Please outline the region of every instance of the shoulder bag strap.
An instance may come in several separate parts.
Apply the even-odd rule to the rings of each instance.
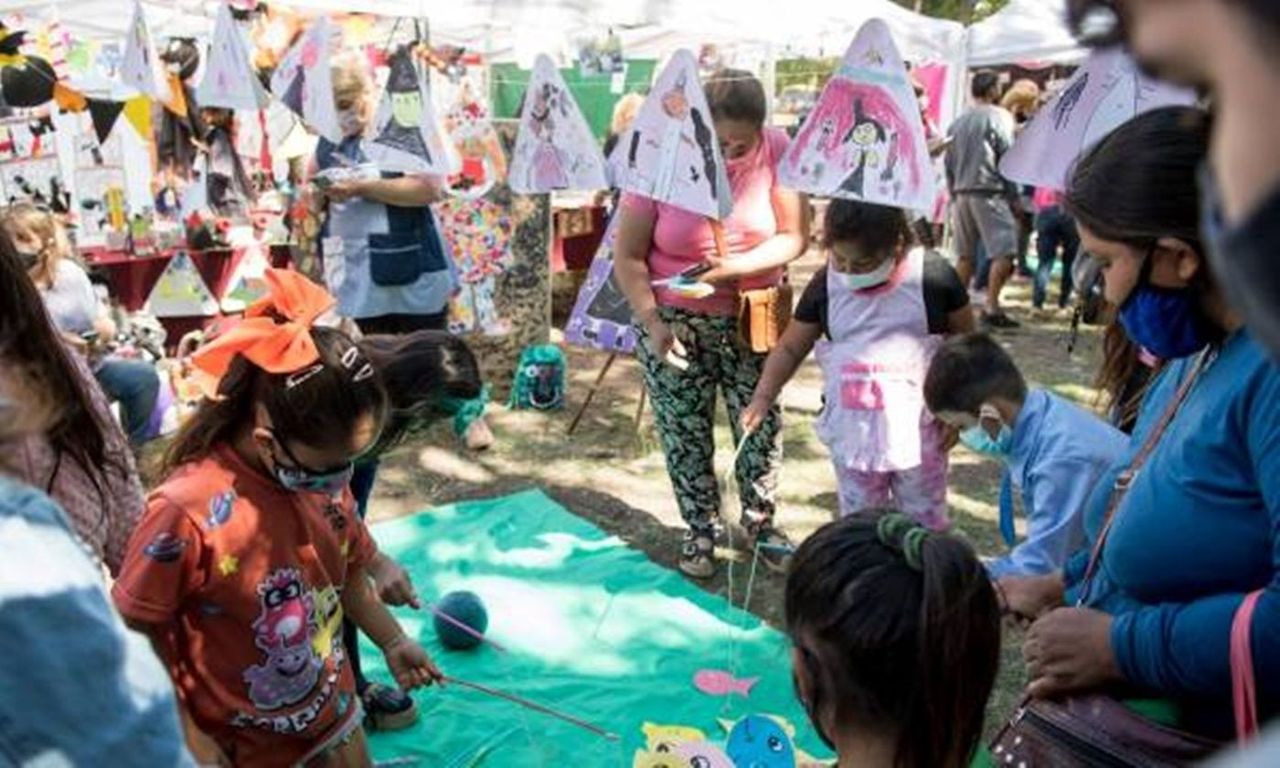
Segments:
[[[1258,590],[1246,596],[1234,616],[1230,639],[1230,660],[1232,680],[1234,711],[1238,741],[1243,744],[1253,740],[1258,733],[1258,722],[1256,698],[1256,678],[1254,674],[1251,633],[1254,610],[1264,590]]]
[[[1094,546],[1084,577],[1077,606],[1083,606],[1090,594],[1092,584],[1104,546],[1115,518],[1115,514],[1136,477],[1155,448],[1200,375],[1216,355],[1216,350],[1210,346],[1199,354],[1191,370],[1181,384],[1157,423],[1148,435],[1139,451],[1131,461],[1128,467],[1116,477],[1104,517],[1104,522]]]

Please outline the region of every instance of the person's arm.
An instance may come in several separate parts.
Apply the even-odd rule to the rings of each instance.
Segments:
[[[394,178],[356,179],[336,182],[325,189],[324,194],[333,201],[341,202],[353,197],[360,197],[380,203],[402,207],[422,207],[438,201],[442,198],[442,188],[436,178],[424,175],[405,175]]]
[[[821,325],[794,319],[789,324],[773,350],[769,353],[760,379],[749,404],[742,414],[741,425],[748,432],[752,432],[761,425],[784,387],[788,383],[810,352],[822,333]]]
[[[954,267],[936,252],[930,251],[924,257],[923,289],[931,333],[937,333],[948,336],[973,332],[976,327],[969,294]]]
[[[740,279],[770,272],[794,261],[805,253],[809,240],[809,205],[807,196],[775,186],[771,194],[773,207],[778,227],[775,234],[747,252],[724,259],[713,257],[708,259],[714,267],[699,279],[708,282],[717,282]]]
[[[443,679],[443,674],[420,645],[407,636],[397,621],[374,593],[366,569],[359,568],[349,573],[341,597],[344,610],[354,623],[382,650],[389,669],[400,687],[405,690],[428,686]]]
[[[656,207],[653,203],[627,196],[623,201],[617,214],[620,218],[614,244],[614,270],[619,288],[627,299],[636,320],[647,325],[657,320],[657,302],[652,288],[648,262],[656,221]]]
[[[1083,506],[1088,499],[1097,481],[1097,466],[1081,460],[1056,461],[1035,470],[1027,482],[1031,506],[1027,513],[1027,536],[1009,554],[990,563],[988,569],[994,579],[1010,575],[1040,575],[1057,571],[1067,559],[1078,540]]]
[[[971,305],[967,304],[966,305],[947,314],[947,320],[948,328],[947,335],[955,335],[971,333],[976,330],[976,326],[973,309]]]
[[[185,744],[198,766],[210,766],[231,767],[232,762],[215,740],[202,730],[195,722],[186,703],[180,695],[175,695],[175,705]],[[153,652],[166,668],[170,669],[174,668],[171,650],[166,638],[172,631],[171,627],[165,625],[144,623],[131,620],[127,622],[130,629],[147,638]]]

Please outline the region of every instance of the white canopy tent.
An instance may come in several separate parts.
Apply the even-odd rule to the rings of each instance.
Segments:
[[[1005,8],[967,29],[967,63],[970,68],[1025,62],[1050,63],[1074,63],[1083,59],[1087,53],[1078,43],[1067,26],[1065,0],[1012,0]]]

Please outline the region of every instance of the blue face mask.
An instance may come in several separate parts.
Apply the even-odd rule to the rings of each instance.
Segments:
[[[273,458],[272,471],[278,483],[287,490],[294,492],[317,493],[333,496],[340,495],[350,484],[354,471],[354,463],[350,462],[331,470],[320,472],[304,468],[301,462],[296,459],[282,441],[278,438],[273,442],[279,446],[293,466],[285,466]]]
[[[1118,319],[1130,339],[1161,359],[1168,360],[1187,357],[1199,351],[1210,342],[1210,333],[1200,313],[1196,294],[1191,288],[1165,288],[1153,285],[1148,281],[1152,256],[1148,255],[1139,282],[1120,308]]]
[[[990,456],[1003,457],[1010,453],[1013,439],[1012,429],[1004,423],[998,413],[984,404],[978,424],[960,432],[959,439],[966,447],[977,453]],[[994,439],[982,424],[982,420],[991,420],[1000,422],[1000,427]]]

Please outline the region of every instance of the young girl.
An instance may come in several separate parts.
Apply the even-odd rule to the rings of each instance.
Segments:
[[[893,503],[926,527],[939,530],[949,526],[946,510],[947,462],[944,429],[924,408],[922,385],[934,349],[943,335],[972,331],[973,321],[968,295],[953,268],[937,253],[908,248],[910,237],[906,216],[899,209],[845,200],[833,200],[825,218],[825,245],[829,252],[829,264],[816,273],[800,299],[792,322],[766,362],[763,375],[742,420],[745,429],[754,430],[764,419],[783,388],[815,345],[825,380],[825,406],[817,425],[818,434],[831,452],[836,467],[842,516],[863,508]]]
[[[953,536],[929,532],[900,513],[869,511],[826,525],[803,543],[794,556],[785,591],[785,619],[793,650],[793,673],[798,695],[819,735],[838,753],[839,764],[871,768],[961,768],[969,765],[982,732],[985,709],[999,664],[1001,619],[998,602],[984,569],[968,545]]]
[[[215,398],[205,400],[172,444],[167,460],[170,476],[149,498],[147,512],[134,535],[114,597],[122,615],[150,637],[168,666],[185,706],[190,746],[201,762],[228,762],[235,765],[368,765],[361,722],[362,710],[340,636],[344,612],[381,648],[400,687],[410,690],[443,677],[419,644],[408,638],[373,592],[366,569],[378,552],[364,525],[355,515],[349,484],[354,460],[376,442],[388,403],[375,369],[350,339],[338,331],[312,326],[317,316],[332,307],[333,298],[295,272],[267,270],[268,296],[250,308],[244,321],[195,355],[196,367],[218,380]]]

